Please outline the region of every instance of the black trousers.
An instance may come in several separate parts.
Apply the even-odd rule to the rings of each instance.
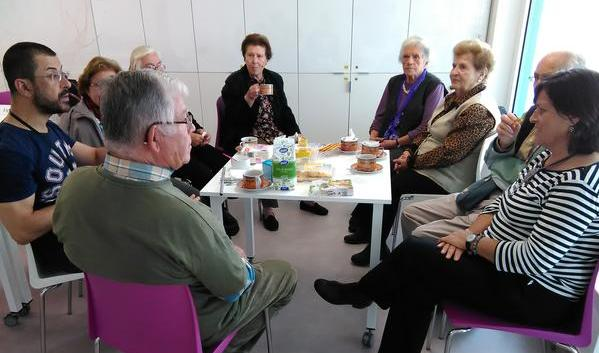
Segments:
[[[410,237],[396,248],[391,255],[364,276],[359,282],[359,288],[368,295],[382,308],[390,308],[383,335],[379,352],[420,352],[423,345],[434,305],[446,301],[464,306],[507,321],[556,329],[573,330],[572,322],[580,323],[580,314],[582,310],[582,302],[573,302],[548,290],[534,282],[524,275],[501,272],[497,271],[494,265],[480,257],[464,255],[459,261],[448,260],[439,252],[434,239]]]
[[[447,192],[432,180],[416,172],[412,168],[398,173],[392,172],[391,180],[392,202],[390,205],[384,205],[382,226],[381,243],[383,246],[392,226],[398,209],[399,201],[402,195],[415,193],[420,194],[447,194]],[[372,205],[359,203],[352,212],[352,216],[356,221],[360,231],[370,235],[372,224]]]

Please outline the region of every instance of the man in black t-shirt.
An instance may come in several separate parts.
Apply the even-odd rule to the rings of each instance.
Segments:
[[[91,165],[102,163],[106,152],[104,148],[95,148],[73,141],[56,125],[48,120],[51,114],[66,112],[69,108],[68,90],[71,85],[55,52],[40,43],[22,42],[14,45],[6,51],[3,60],[3,69],[11,94],[12,103],[10,111],[0,125],[0,199],[0,220],[15,241],[20,244],[31,244],[42,276],[61,271],[79,271],[68,260],[62,251],[62,247],[52,232],[52,216],[54,209],[54,204],[65,178],[79,164]]]

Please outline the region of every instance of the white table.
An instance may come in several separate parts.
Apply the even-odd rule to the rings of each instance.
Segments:
[[[223,170],[215,175],[201,191],[201,196],[209,196],[212,210],[218,219],[222,221],[222,202],[230,197],[240,198],[244,203],[246,239],[246,253],[249,259],[253,259],[255,255],[253,209],[254,199],[298,200],[331,202],[354,203],[365,203],[373,205],[373,214],[370,262],[371,268],[379,264],[382,223],[382,215],[383,205],[391,203],[390,171],[388,151],[378,162],[384,167],[380,172],[371,174],[362,174],[351,171],[350,166],[356,162],[356,156],[352,154],[345,154],[335,151],[321,158],[323,162],[333,165],[333,179],[351,179],[354,189],[353,196],[341,196],[309,195],[308,191],[310,183],[304,182],[298,183],[293,191],[280,191],[270,190],[255,192],[251,192],[240,190],[235,183],[223,186],[221,191],[221,178]],[[376,308],[373,303],[369,308],[367,315],[367,324],[362,343],[371,342],[372,331],[376,328]],[[225,175],[242,173],[238,171],[231,172],[230,160],[224,167]],[[252,168],[261,169],[261,164],[255,164]]]

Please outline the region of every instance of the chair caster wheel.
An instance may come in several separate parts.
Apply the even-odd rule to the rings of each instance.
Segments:
[[[362,336],[362,345],[366,347],[372,347],[373,329],[366,329],[368,330],[364,332]]]
[[[19,315],[16,313],[12,313],[7,314],[3,319],[5,326],[9,327],[13,327],[17,326],[19,322],[18,319]]]
[[[27,316],[30,312],[30,303],[32,302],[27,302],[29,303],[22,303],[22,309],[18,311],[18,315],[22,317]]]

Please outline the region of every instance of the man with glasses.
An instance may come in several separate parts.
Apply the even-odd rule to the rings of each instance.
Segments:
[[[54,204],[65,179],[79,164],[92,165],[101,163],[105,155],[105,149],[97,149],[74,141],[52,122],[48,121],[50,115],[65,112],[70,108],[68,90],[71,85],[55,52],[42,44],[27,42],[20,42],[7,49],[3,59],[3,70],[11,93],[12,103],[9,113],[0,125],[0,216],[0,220],[15,241],[20,244],[31,243],[39,269],[51,274],[62,271],[75,272],[79,271],[64,255],[62,248],[52,231],[52,216],[55,208]]]
[[[525,164],[525,161],[533,155],[535,150],[534,141],[535,130],[534,124],[529,121],[534,111],[534,105],[525,114],[521,121],[512,113],[503,115],[497,129],[498,136],[485,155],[485,162],[491,171],[490,182],[494,183],[494,189],[490,189],[487,195],[470,209],[459,207],[456,201],[459,194],[452,194],[429,200],[412,203],[403,210],[401,217],[402,233],[404,237],[409,235],[422,236],[443,237],[455,231],[464,232],[469,232],[468,228],[477,217],[485,206],[492,202],[510,185],[514,182],[518,174]],[[561,71],[584,67],[584,59],[576,54],[565,51],[559,51],[547,54],[539,62],[535,69],[533,82],[535,86],[544,78]]]
[[[212,178],[217,173],[218,173],[227,162],[229,158],[209,144],[211,137],[209,133],[192,118],[195,129],[191,132],[192,143],[191,160],[173,173],[174,177],[189,181],[194,188],[201,190]],[[139,46],[133,50],[130,56],[130,65],[129,70],[134,71],[146,69],[162,72],[166,71],[166,66],[162,62],[158,52],[153,48],[146,46]],[[223,224],[228,235],[232,236],[238,233],[239,227],[237,220],[230,213],[226,207],[223,207]],[[203,197],[202,201],[209,206],[209,199]],[[193,118],[193,114],[189,113],[191,117]],[[176,184],[179,187],[181,183]]]
[[[121,72],[108,84],[101,103],[104,120],[105,141],[108,152],[102,168],[80,168],[69,177],[59,197],[54,218],[56,232],[71,260],[84,271],[120,281],[156,284],[188,284],[195,303],[204,348],[211,347],[233,330],[239,330],[229,348],[236,352],[248,352],[266,327],[263,312],[266,307],[272,314],[290,301],[296,285],[296,272],[287,262],[273,260],[250,265],[242,250],[234,246],[209,208],[197,200],[186,196],[170,182],[171,172],[189,161],[193,126],[185,106],[186,87],[180,82],[154,71]],[[101,217],[89,217],[99,209],[103,210]]]

